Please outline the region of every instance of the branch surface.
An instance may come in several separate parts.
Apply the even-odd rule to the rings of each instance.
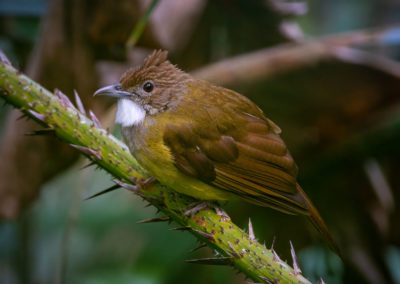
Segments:
[[[387,27],[368,30],[362,30],[330,35],[314,39],[310,38],[297,43],[284,44],[251,52],[226,59],[220,61],[192,71],[191,74],[195,77],[209,81],[212,81],[224,86],[233,86],[238,84],[249,83],[271,77],[282,73],[312,65],[322,60],[336,59],[341,61],[365,65],[393,74],[395,76],[400,77],[400,64],[386,58],[382,56],[374,55],[368,52],[362,52],[351,47],[367,43],[377,43],[384,42],[389,35],[392,29]]]

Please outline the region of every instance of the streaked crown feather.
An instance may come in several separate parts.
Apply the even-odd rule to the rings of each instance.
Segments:
[[[167,59],[168,55],[168,51],[162,50],[155,50],[152,54],[146,57],[142,65],[132,68],[125,72],[122,76],[120,81],[122,88],[127,89],[130,87],[143,83],[147,80],[152,80],[162,84],[167,84],[175,81],[184,75],[188,75],[182,71],[174,65]]]

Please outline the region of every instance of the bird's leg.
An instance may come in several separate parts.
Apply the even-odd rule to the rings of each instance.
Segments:
[[[136,179],[136,183],[140,188],[140,189],[144,191],[150,189],[152,185],[156,182],[156,179],[153,177],[149,177],[151,178],[144,179],[138,178]]]
[[[148,201],[153,203],[164,204],[163,200],[160,197],[160,199],[153,197],[144,195],[142,192],[143,191],[150,189],[151,185],[156,181],[156,179],[152,177],[144,180],[139,178],[135,178],[131,180],[131,181],[135,183],[136,185],[129,184],[118,180],[114,180],[118,185],[131,191],[140,196],[144,199]]]
[[[193,217],[195,214],[204,209],[209,208],[214,209],[216,212],[218,216],[225,218],[230,219],[230,218],[227,214],[216,202],[205,201],[201,201],[189,205],[190,208],[191,206],[191,209],[187,210],[184,215],[187,216]]]

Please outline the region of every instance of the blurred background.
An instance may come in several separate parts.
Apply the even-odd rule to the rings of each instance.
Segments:
[[[76,89],[85,103],[116,136],[120,137],[118,127],[113,127],[113,100],[91,98],[93,93],[99,87],[116,82],[127,68],[140,63],[146,55],[159,48],[169,50],[171,61],[194,75],[239,91],[252,99],[264,110],[265,114],[283,129],[282,135],[299,167],[299,181],[321,213],[342,249],[344,262],[332,253],[304,217],[285,215],[270,209],[238,202],[223,205],[236,224],[244,228],[251,216],[256,236],[269,247],[272,243],[282,259],[290,260],[289,240],[293,241],[304,275],[314,283],[322,277],[326,283],[400,283],[400,182],[397,178],[400,167],[400,2],[395,0],[312,0],[305,2],[270,0],[162,0],[158,1],[132,0],[0,0],[0,47],[18,68],[50,90],[57,88],[72,97]],[[23,134],[39,128],[35,123],[19,118],[21,114],[7,106],[1,106],[0,114],[0,283],[248,283],[244,277],[228,267],[199,266],[185,263],[185,259],[212,256],[213,252],[206,248],[190,253],[197,244],[195,238],[186,233],[167,230],[175,225],[163,224],[136,224],[140,220],[155,217],[156,211],[124,189],[88,201],[84,198],[112,184],[111,177],[103,171],[84,167],[88,162],[75,151],[55,138],[29,137]]]

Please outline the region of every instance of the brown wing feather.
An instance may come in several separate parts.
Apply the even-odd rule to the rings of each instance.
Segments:
[[[242,113],[239,125],[240,129],[232,129],[227,133],[214,133],[222,128],[216,127],[213,133],[208,136],[204,135],[204,129],[196,129],[195,125],[188,123],[177,126],[172,124],[165,129],[164,142],[169,147],[174,158],[176,167],[184,173],[237,195],[251,202],[270,207],[288,213],[298,213],[307,214],[308,206],[305,200],[299,193],[296,186],[297,167],[280,136],[279,138],[280,128],[267,119],[262,119],[246,113]]]

